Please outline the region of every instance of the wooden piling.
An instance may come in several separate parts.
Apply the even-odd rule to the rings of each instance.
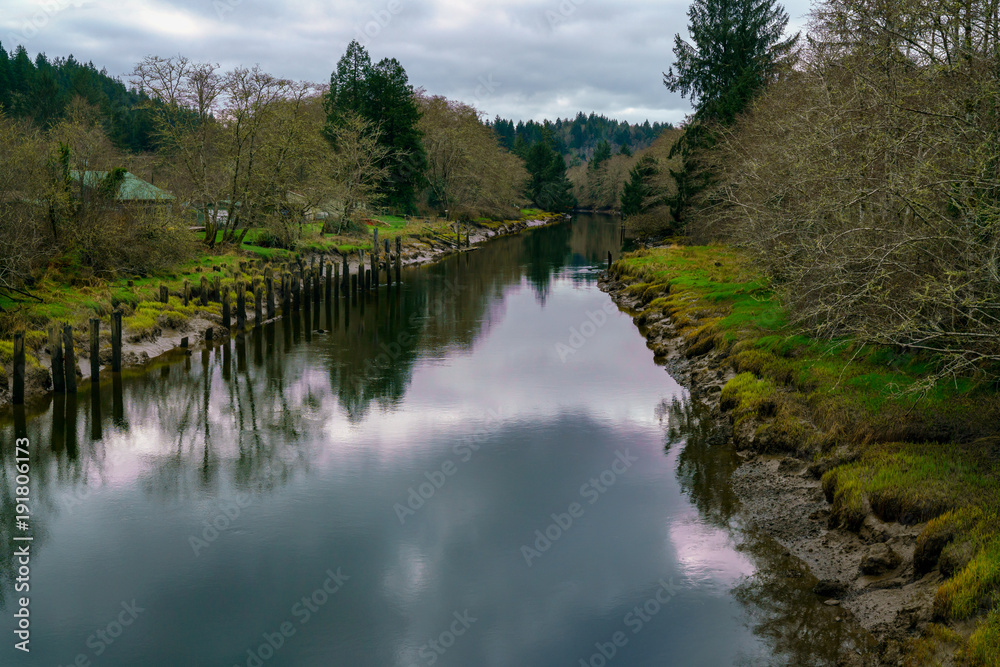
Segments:
[[[49,343],[51,359],[51,373],[54,391],[58,393],[65,393],[65,376],[62,341],[61,335],[58,327],[49,327]]]
[[[261,326],[263,317],[262,291],[259,286],[254,289],[254,314],[255,318],[253,327],[258,328]]]
[[[267,316],[269,320],[274,318],[276,313],[273,277],[269,274],[265,279],[265,284],[267,295]]]
[[[112,313],[111,330],[112,360],[111,368],[113,373],[120,373],[122,365],[122,314],[119,310]]]
[[[290,289],[292,300],[292,308],[294,312],[300,309],[300,283],[298,274],[293,272],[289,274],[290,285]]]
[[[12,396],[12,403],[15,405],[23,405],[25,398],[25,368],[26,360],[24,334],[19,332],[14,335],[13,381]]]
[[[99,336],[100,326],[100,320],[93,317],[90,321],[90,353],[91,383],[99,383],[100,355],[100,340]]]
[[[200,283],[200,300],[202,306],[207,306],[208,303],[209,293],[208,281],[206,276],[202,276]]]
[[[181,339],[180,346],[183,349],[187,349],[189,346],[189,339],[188,337],[184,337]]]
[[[237,300],[236,315],[237,327],[240,332],[244,332],[246,325],[246,290],[245,281],[239,280],[236,284],[236,294]]]
[[[327,301],[331,300],[333,296],[333,266],[331,262],[327,262],[325,265],[325,295]]]
[[[285,272],[282,276],[282,314],[287,317],[291,311],[291,273]]]
[[[395,273],[396,279],[397,284],[401,282],[401,238],[397,236],[396,239]]]
[[[64,358],[66,385],[66,394],[75,394],[77,390],[76,367],[75,353],[73,335],[73,329],[71,325],[65,325],[63,329]]]
[[[213,286],[213,300],[218,301],[221,299],[221,277],[217,275],[214,277]]]
[[[343,282],[342,287],[342,291],[346,297],[349,293],[349,288],[350,274],[347,256],[343,254],[342,259],[343,269],[342,276]]]
[[[223,326],[227,331],[231,329],[231,319],[230,296],[230,291],[228,286],[222,287],[222,322]]]
[[[607,257],[607,268],[608,272],[610,272],[612,264],[612,253],[609,249]]]
[[[160,302],[166,304],[169,300],[169,293],[168,288],[164,285],[160,285],[159,289],[160,293]]]
[[[312,290],[313,301],[316,306],[318,306],[321,300],[322,289],[321,274],[321,265],[314,267],[313,271]]]
[[[371,273],[372,287],[377,290],[379,286],[379,249],[378,229],[376,227],[373,231],[374,236],[371,257]]]
[[[211,343],[214,338],[214,331],[212,327],[206,329],[204,335],[204,339],[207,343]]]
[[[333,295],[335,299],[339,297],[339,293],[341,285],[340,282],[340,272],[339,274],[340,265],[335,262],[333,266],[334,270],[333,290],[334,289]]]

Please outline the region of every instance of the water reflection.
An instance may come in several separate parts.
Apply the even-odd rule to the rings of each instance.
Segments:
[[[732,448],[726,446],[729,437],[728,428],[712,418],[704,404],[687,400],[674,400],[664,404],[662,412],[667,422],[666,446],[668,450],[682,443],[683,448],[678,458],[677,476],[685,493],[698,508],[700,516],[715,525],[736,528],[737,548],[753,562],[753,573],[742,580],[734,590],[736,599],[745,607],[749,624],[755,634],[765,640],[775,661],[790,665],[838,665],[844,653],[853,652],[872,658],[875,654],[875,646],[870,636],[851,622],[840,608],[827,606],[811,591],[817,582],[797,558],[768,536],[739,525],[739,503],[729,484],[732,473],[740,462]]]
[[[10,443],[9,431],[24,432],[35,442],[33,473],[38,588],[33,601],[39,620],[37,664],[67,664],[84,646],[85,637],[124,600],[138,599],[152,610],[100,660],[107,665],[247,664],[247,651],[287,619],[295,601],[317,589],[327,569],[341,567],[352,579],[270,662],[274,665],[428,665],[426,646],[466,609],[477,619],[464,640],[437,657],[442,665],[576,664],[587,658],[669,579],[678,593],[621,649],[621,665],[724,664],[766,656],[764,639],[781,650],[785,635],[743,628],[741,606],[730,590],[766,558],[732,542],[738,507],[726,488],[734,460],[719,455],[710,423],[674,400],[682,390],[650,360],[652,355],[626,315],[613,314],[576,353],[561,359],[556,347],[608,301],[595,287],[595,271],[619,239],[615,222],[589,218],[495,242],[427,268],[405,269],[402,286],[314,305],[310,299],[283,319],[201,350],[162,357],[146,372],[125,374],[93,389],[82,411],[91,423],[79,429],[80,397],[55,397],[44,412],[0,427],[0,443]],[[538,560],[526,563],[521,550],[576,501],[585,509]],[[624,450],[637,461],[590,501],[581,491],[605,473]],[[9,465],[4,464],[0,511],[4,527],[13,516]],[[4,532],[1,590],[10,593],[13,545]],[[773,620],[787,609],[761,598],[773,627],[785,628],[792,620]],[[662,419],[666,419],[668,446],[664,456]],[[750,587],[740,601],[755,606]]]

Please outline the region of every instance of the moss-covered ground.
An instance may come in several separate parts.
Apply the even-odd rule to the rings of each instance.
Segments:
[[[746,444],[763,452],[783,452],[814,459],[814,469],[826,471],[822,479],[835,522],[856,531],[870,512],[884,520],[926,525],[918,543],[915,567],[919,575],[937,566],[947,578],[936,594],[935,615],[941,631],[922,638],[916,648],[928,652],[935,641],[960,641],[962,657],[971,665],[1000,665],[1000,418],[1000,396],[990,376],[934,379],[935,360],[906,350],[874,347],[847,340],[817,340],[790,323],[789,314],[767,281],[739,251],[728,247],[674,247],[630,252],[613,266],[613,273],[630,284],[626,291],[642,301],[641,322],[657,310],[672,317],[690,357],[715,351],[736,373],[719,396],[721,408],[731,411],[735,433],[742,433]],[[957,636],[946,624],[974,619],[973,634]]]

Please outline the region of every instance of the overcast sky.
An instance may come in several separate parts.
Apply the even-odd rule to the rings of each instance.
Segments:
[[[375,60],[394,56],[404,65],[413,86],[474,105],[488,115],[524,120],[575,116],[578,111],[592,112],[631,122],[680,121],[691,110],[688,102],[662,87],[662,73],[672,64],[673,35],[686,30],[688,0],[308,0],[282,3],[257,0],[0,0],[0,39],[7,51],[23,43],[32,57],[43,51],[51,58],[70,54],[124,78],[145,55],[184,55],[194,60],[219,62],[225,67],[257,64],[276,76],[325,83],[351,39],[359,39]],[[791,18],[790,30],[802,26],[809,0],[795,0],[784,4]]]

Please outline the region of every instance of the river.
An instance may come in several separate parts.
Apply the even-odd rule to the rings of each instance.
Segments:
[[[727,480],[737,462],[670,374],[656,364],[639,331],[596,285],[607,251],[618,249],[619,222],[603,215],[580,215],[569,222],[500,239],[427,267],[404,269],[402,289],[386,289],[350,304],[342,299],[206,350],[168,354],[143,369],[68,399],[55,398],[1,423],[3,537],[0,665],[287,666],[527,666],[832,664],[851,638],[838,614],[809,592],[811,578],[776,545],[744,528]],[[16,577],[14,437],[28,437],[31,455],[30,655],[14,650]]]

